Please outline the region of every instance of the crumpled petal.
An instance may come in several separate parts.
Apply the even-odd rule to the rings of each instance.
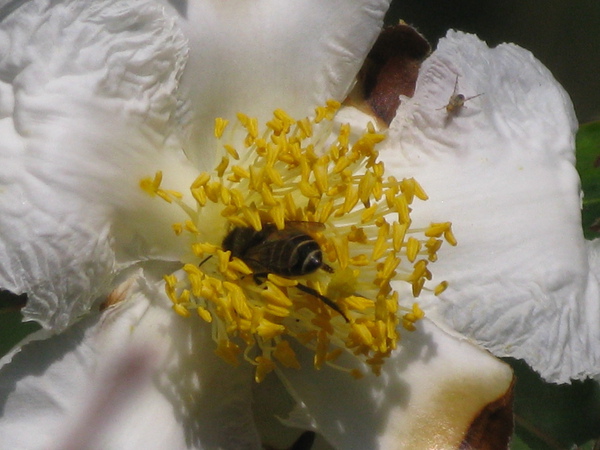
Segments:
[[[273,109],[284,108],[292,117],[303,117],[313,113],[313,108],[331,98],[343,100],[383,24],[383,17],[389,5],[390,0],[304,0],[295,2],[276,0],[230,2],[218,0],[195,0],[184,2],[163,0],[165,4],[172,3],[178,6],[182,27],[190,41],[189,61],[182,80],[183,86],[189,88],[193,114],[193,127],[186,149],[189,157],[204,169],[211,167],[212,161],[203,158],[202,149],[209,143],[215,116],[233,119],[238,111],[258,118],[259,122],[269,120]]]
[[[300,371],[284,370],[286,384],[298,401],[302,402],[313,421],[312,426],[336,448],[368,448],[403,449],[426,448],[459,448],[473,421],[487,405],[499,399],[510,391],[513,377],[510,367],[468,341],[451,336],[426,319],[418,324],[417,332],[404,333],[399,347],[386,362],[379,377],[370,374],[360,380],[355,380],[351,376],[328,367],[309,375],[311,361],[308,352],[298,353],[306,359],[300,363],[307,368]],[[291,424],[309,428],[311,423],[295,423],[292,417]],[[509,433],[512,427],[510,418],[506,429]]]
[[[24,311],[26,319],[33,319],[59,332],[89,309],[91,303],[109,289],[118,266],[158,254],[168,257],[166,249],[175,241],[166,231],[153,238],[161,227],[168,232],[173,215],[169,210],[159,210],[163,203],[149,198],[139,187],[140,178],[151,176],[161,167],[175,178],[169,185],[176,188],[194,179],[192,168],[187,167],[176,138],[178,127],[172,119],[178,104],[176,92],[185,57],[185,38],[160,6],[148,1],[132,3],[107,1],[89,2],[72,1],[56,2],[37,0],[25,3],[3,18],[0,33],[0,149],[0,255],[0,287],[17,293],[28,292],[28,304]]]
[[[422,304],[427,313],[483,345],[497,355],[524,359],[548,381],[561,382],[597,374],[600,367],[599,289],[600,273],[596,259],[589,265],[587,245],[581,230],[579,178],[574,166],[574,136],[576,120],[569,98],[547,69],[528,52],[514,45],[504,43],[491,50],[474,36],[450,31],[421,69],[414,97],[403,101],[391,126],[387,148],[380,154],[388,170],[397,177],[415,176],[431,198],[413,211],[414,227],[440,221],[451,221],[459,246],[439,252],[439,261],[432,266],[434,281],[448,280],[450,287],[438,298],[425,294]],[[482,94],[467,101],[462,108],[449,113],[445,108],[451,96],[458,93],[467,98]]]
[[[17,353],[4,358],[0,370],[0,409],[3,413],[0,423],[0,435],[3,447],[14,449],[101,449],[162,448],[177,449],[202,448],[259,448],[260,441],[254,428],[251,407],[252,374],[249,367],[232,368],[214,356],[214,346],[206,327],[197,327],[198,321],[184,319],[173,313],[167,305],[167,300],[153,289],[144,285],[133,288],[122,302],[98,315],[84,319],[59,336],[27,344]]]

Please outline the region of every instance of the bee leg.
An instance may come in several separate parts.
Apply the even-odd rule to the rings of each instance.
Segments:
[[[323,270],[329,273],[334,273],[334,269],[330,266],[324,263],[323,263],[321,267]]]
[[[344,318],[347,323],[349,320],[339,307],[338,305],[328,298],[324,296],[318,292],[314,289],[302,284],[298,283],[295,287],[302,291],[319,299],[328,306],[332,309],[340,314]]]
[[[212,255],[210,255],[207,257],[199,263],[198,267],[200,267],[205,263],[211,258],[212,258]]]

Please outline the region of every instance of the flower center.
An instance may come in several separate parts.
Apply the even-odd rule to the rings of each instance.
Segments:
[[[345,370],[357,378],[363,375],[357,367],[342,366],[337,359],[346,352],[367,365],[378,375],[383,362],[400,341],[399,324],[407,331],[415,330],[414,323],[425,315],[413,299],[402,300],[390,284],[393,279],[411,284],[413,297],[418,296],[432,276],[427,265],[437,259],[437,252],[444,241],[456,245],[450,223],[433,223],[426,229],[411,229],[410,211],[415,200],[425,201],[428,197],[416,180],[386,176],[375,146],[385,138],[370,124],[364,132],[354,138],[349,125],[343,125],[334,133],[332,120],[340,104],[331,100],[326,106],[317,108],[314,119],[294,120],[281,110],[275,111],[273,118],[261,132],[255,119],[238,113],[239,123],[231,127],[222,119],[216,120],[215,135],[223,145],[222,159],[213,173],[201,173],[190,188],[195,204],[185,204],[182,194],[161,188],[161,173],[140,182],[144,190],[182,208],[190,219],[173,225],[175,233],[190,240],[190,254],[182,258],[183,268],[177,273],[165,276],[166,290],[176,312],[185,318],[195,314],[211,325],[218,355],[235,366],[243,359],[256,366],[255,378],[258,382],[278,366],[300,368],[294,347],[305,346],[314,352],[314,367],[319,368],[326,364]],[[226,130],[233,143],[241,128],[245,133],[243,145],[237,147],[226,141]],[[436,295],[444,290],[447,284],[443,282],[432,288]]]

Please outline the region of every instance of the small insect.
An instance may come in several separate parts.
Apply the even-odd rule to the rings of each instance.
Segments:
[[[477,97],[483,95],[483,93],[479,94],[469,97],[465,97],[463,94],[457,93],[458,76],[457,74],[453,92],[453,93],[449,99],[448,104],[438,109],[438,110],[445,109],[449,115],[455,114],[459,112],[463,107],[466,102]]]
[[[251,227],[235,227],[226,235],[222,243],[222,248],[226,251],[231,251],[231,256],[238,258],[248,265],[254,272],[253,276],[256,283],[260,285],[260,278],[266,278],[269,273],[285,277],[304,276],[315,272],[320,269],[333,274],[333,269],[324,262],[322,250],[314,238],[302,229],[315,229],[324,227],[324,225],[316,222],[290,222],[280,231],[275,224],[263,224],[262,230],[258,231]],[[337,304],[314,289],[299,283],[296,288],[321,300],[328,306],[343,316],[346,321],[349,321]]]

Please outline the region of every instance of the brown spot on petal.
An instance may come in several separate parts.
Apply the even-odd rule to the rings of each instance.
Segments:
[[[129,294],[134,281],[138,278],[134,276],[129,278],[116,287],[113,291],[109,293],[102,303],[99,306],[99,311],[103,311],[125,300]]]
[[[469,450],[473,449],[482,450],[499,450],[508,448],[514,425],[513,414],[514,379],[507,391],[499,398],[495,401],[490,403],[483,408],[472,423],[463,440],[460,447],[461,450]]]
[[[511,406],[514,377],[511,369],[504,363],[481,351],[475,352],[464,342],[453,343],[448,338],[443,345],[444,353],[440,353],[435,362],[426,365],[427,370],[435,372],[435,380],[422,370],[416,370],[410,377],[414,390],[409,406],[406,410],[398,409],[390,414],[389,425],[384,432],[386,449],[506,449],[512,432],[512,413]],[[496,426],[497,423],[510,425],[508,427]],[[495,434],[485,435],[488,431]]]
[[[402,22],[400,24],[383,29],[367,58],[358,76],[358,82],[357,86],[349,98],[350,103],[373,114],[388,126],[391,122],[400,103],[399,95],[412,97],[421,63],[430,52],[431,48],[428,42],[416,30]]]

